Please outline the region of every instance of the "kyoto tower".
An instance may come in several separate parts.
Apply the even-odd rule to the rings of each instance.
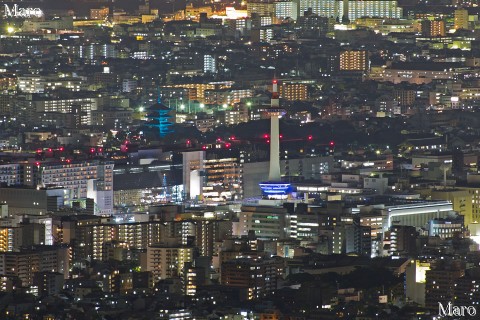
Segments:
[[[269,172],[268,181],[259,184],[263,194],[266,196],[278,197],[282,197],[288,194],[291,189],[291,185],[281,181],[280,160],[280,141],[279,122],[279,118],[285,114],[285,110],[280,108],[279,102],[278,85],[277,80],[273,80],[272,87],[272,91],[271,106],[264,111],[270,116],[271,123],[270,136],[270,153]]]
[[[281,181],[280,162],[280,142],[279,135],[280,137],[279,126],[279,119],[286,111],[280,108],[279,102],[278,85],[277,80],[273,80],[272,88],[272,92],[271,105],[266,111],[270,117],[271,122],[270,137],[270,153],[269,176],[269,181]]]

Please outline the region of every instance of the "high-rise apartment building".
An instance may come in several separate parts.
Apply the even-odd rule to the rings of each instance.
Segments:
[[[242,189],[243,174],[242,164],[238,157],[229,158],[217,157],[211,154],[207,160],[205,151],[183,152],[183,183],[186,196],[190,198],[194,198],[201,195],[208,199],[218,201],[222,201],[230,199],[238,199],[242,197],[243,187]]]
[[[453,261],[437,260],[431,270],[426,271],[425,308],[432,310],[438,310],[439,303],[445,306],[450,302],[454,301],[455,289],[458,279],[464,276],[465,270],[460,261],[456,260]]]
[[[457,30],[461,29],[466,30],[469,28],[469,17],[468,10],[464,8],[461,8],[454,11],[454,28]]]
[[[90,19],[97,20],[101,20],[106,19],[109,13],[109,8],[107,7],[104,7],[100,8],[94,8],[90,9]]]
[[[467,269],[465,276],[458,279],[456,283],[455,290],[455,305],[468,306],[478,305],[478,298],[480,294],[480,284],[479,286],[480,278],[480,269],[477,267],[469,269]]]
[[[39,294],[44,295],[52,295],[59,294],[63,290],[64,280],[65,280],[64,275],[58,272],[46,271],[41,272],[34,273],[33,281],[33,285],[37,286]]]
[[[93,225],[91,229],[92,239],[92,245],[93,251],[92,258],[101,261],[106,260],[104,256],[105,250],[103,250],[104,243],[109,243],[113,240],[117,238],[116,234],[117,230],[114,225],[106,224]]]
[[[290,19],[296,20],[298,19],[299,13],[299,4],[298,0],[277,0],[275,3],[275,17],[279,19],[292,18]]]
[[[344,16],[348,17],[349,21],[352,22],[359,18],[366,17],[370,17],[391,18],[398,19],[402,17],[403,12],[402,8],[398,7],[398,2],[395,0],[343,0]]]
[[[412,89],[406,89],[400,88],[394,90],[393,99],[402,107],[413,106],[414,103],[416,99],[416,91]]]
[[[206,73],[214,74],[217,73],[217,66],[215,56],[214,56],[210,54],[205,54],[204,57],[203,72]]]
[[[445,21],[441,19],[437,19],[433,20],[426,20],[422,21],[421,26],[422,34],[427,37],[443,37],[447,34],[446,33]]]
[[[409,226],[395,225],[397,226],[391,226],[389,231],[386,232],[390,238],[390,247],[388,251],[388,255],[399,256],[404,256],[408,257],[413,255],[416,251],[416,239],[417,233],[415,227]]]
[[[152,246],[147,248],[146,252],[141,254],[141,265],[142,271],[148,271],[152,272],[155,279],[157,280],[175,277],[177,277],[181,275],[186,262],[193,262],[194,247],[162,246]]]
[[[32,285],[35,273],[44,271],[57,272],[63,274],[64,278],[68,278],[69,274],[69,257],[68,248],[64,247],[40,246],[32,249],[19,251],[20,252],[10,252],[0,253],[0,274],[7,276],[15,276],[20,278],[23,286]]]
[[[273,17],[275,13],[275,4],[273,0],[248,0],[247,3],[247,15],[252,18],[252,14],[256,14],[259,16],[268,16]]]
[[[40,182],[40,187],[61,187],[69,189],[74,192],[74,198],[81,199],[92,198],[95,203],[95,213],[110,213],[113,209],[113,163],[107,162],[92,161],[90,162],[66,163],[49,163],[39,164]]]
[[[264,239],[283,239],[287,238],[286,221],[287,211],[284,207],[262,206],[243,206],[239,215],[239,220],[238,229],[234,230],[234,235],[241,236],[248,235],[249,232],[253,232],[257,238]]]
[[[205,96],[205,91],[208,90],[223,89],[230,88],[234,82],[224,82],[218,83],[193,83],[179,84],[171,85],[161,88],[162,91],[166,89],[168,90],[172,90],[176,89],[180,92],[178,89],[183,89],[187,90],[187,98],[192,101],[196,100],[200,102],[204,102]]]
[[[219,89],[215,90],[205,90],[205,104],[211,104],[222,105],[224,104],[231,105],[236,103],[240,103],[241,99],[249,98],[253,96],[253,90],[249,89]]]
[[[464,225],[468,227],[472,222],[476,222],[480,221],[480,189],[478,186],[474,185],[470,185],[466,184],[468,185],[463,185],[458,187],[458,189],[467,191],[468,193],[471,197],[471,216],[469,217],[465,216]],[[466,206],[464,207],[468,208],[469,202],[465,202]]]
[[[446,200],[451,202],[454,210],[460,215],[463,216],[464,221],[464,225],[467,226],[477,220],[476,219],[473,214],[474,194],[470,193],[469,190],[461,189],[438,189],[436,190],[432,190],[431,195],[431,200]]]
[[[0,183],[4,184],[8,186],[12,186],[19,185],[23,184],[23,166],[20,164],[2,164],[4,165],[0,165]]]
[[[336,19],[332,17],[328,17],[320,16],[311,12],[311,7],[308,12],[307,12],[297,20],[296,26],[300,29],[299,33],[301,37],[314,38],[325,37],[329,32],[333,32]]]
[[[249,120],[249,113],[248,106],[245,104],[238,104],[232,108],[225,111],[225,124],[228,125],[236,125],[244,122],[248,122]]]
[[[242,199],[242,167],[237,158],[221,158],[217,159],[210,159],[204,160],[205,178],[203,189],[203,197],[210,198],[215,201],[231,200],[236,199]]]
[[[202,194],[203,178],[204,167],[205,151],[194,151],[190,152],[183,152],[183,179],[184,191],[187,198],[194,198]]]
[[[308,99],[308,87],[307,85],[303,83],[293,82],[282,82],[282,83],[279,88],[280,97],[288,101],[304,101]]]
[[[79,77],[61,77],[54,75],[45,76],[43,75],[32,75],[28,74],[26,75],[22,75],[18,77],[17,83],[19,91],[25,93],[43,93],[50,90],[55,90],[61,88],[65,88],[71,91],[79,91],[82,87],[85,80]]]
[[[71,245],[72,249],[72,256],[74,261],[89,259],[94,258],[100,260],[108,260],[108,257],[117,253],[121,255],[126,251],[146,250],[148,246],[161,242],[167,238],[175,236],[171,229],[175,226],[157,221],[147,222],[124,223],[104,222],[99,216],[84,215],[82,216],[72,216],[64,217],[59,221],[55,222],[55,232],[54,237],[58,242]]]
[[[195,245],[198,249],[201,256],[210,257],[218,253],[215,246],[217,242],[221,242],[232,235],[232,221],[221,221],[203,220],[201,221],[195,221]]]
[[[299,15],[304,17],[305,12],[310,11],[314,14],[319,16],[328,18],[332,17],[336,19],[337,18],[341,19],[343,15],[344,10],[343,9],[343,2],[340,0],[299,0]]]
[[[4,252],[17,251],[21,249],[21,247],[27,247],[35,245],[43,245],[47,244],[52,245],[51,241],[47,241],[46,234],[47,229],[45,224],[39,223],[25,223],[23,224],[19,224],[14,227],[0,227],[0,252]]]
[[[348,19],[348,21],[352,22],[359,18],[366,17],[395,18],[401,18],[403,13],[402,8],[398,7],[398,4],[396,0],[300,0],[299,7],[301,17],[309,8],[315,14],[320,16],[338,19],[344,22],[343,19]]]
[[[409,264],[407,265],[405,275],[405,294],[407,299],[423,307],[425,306],[426,279],[426,272],[430,271],[431,264],[429,261],[411,260]]]
[[[222,263],[221,270],[221,285],[246,289],[243,295],[243,299],[248,300],[260,299],[275,291],[277,284],[277,263],[272,259],[255,259],[241,258],[228,261]]]
[[[339,67],[340,71],[364,71],[368,70],[369,66],[368,53],[366,50],[347,50],[349,51],[344,51],[340,53],[339,62]]]

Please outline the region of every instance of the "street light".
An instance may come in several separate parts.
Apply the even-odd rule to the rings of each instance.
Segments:
[[[223,104],[223,108],[225,109],[229,106],[227,104]]]
[[[181,110],[184,110],[185,109],[185,105],[183,104],[180,105]]]
[[[199,106],[202,110],[205,106],[202,102]]]

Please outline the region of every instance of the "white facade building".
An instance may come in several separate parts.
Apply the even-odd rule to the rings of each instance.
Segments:
[[[297,20],[299,15],[298,8],[299,8],[298,1],[292,0],[282,0],[284,1],[279,1],[275,3],[275,17],[279,19],[292,18],[290,19]]]
[[[300,16],[304,16],[304,13],[310,9],[311,9],[313,14],[320,16],[326,17],[341,18],[343,14],[343,1],[335,0],[300,0],[299,5],[299,11]]]
[[[402,17],[403,12],[402,8],[398,7],[398,4],[396,0],[348,0],[348,5],[346,6],[349,20],[352,22],[359,18],[364,17],[394,18],[398,19]]]
[[[78,199],[92,198],[95,202],[95,214],[111,213],[113,210],[113,163],[108,162],[102,163],[95,161],[90,162],[45,164],[41,164],[39,169],[40,173],[40,187],[62,187],[73,191],[73,198]]]
[[[204,56],[204,63],[203,72],[205,73],[209,73],[213,74],[217,73],[217,69],[215,57],[213,55],[207,54],[205,55]]]

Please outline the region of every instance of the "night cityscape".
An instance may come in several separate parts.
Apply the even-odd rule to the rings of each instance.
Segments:
[[[0,320],[311,320],[411,320],[480,319],[480,1],[452,0],[9,0],[0,2]]]

